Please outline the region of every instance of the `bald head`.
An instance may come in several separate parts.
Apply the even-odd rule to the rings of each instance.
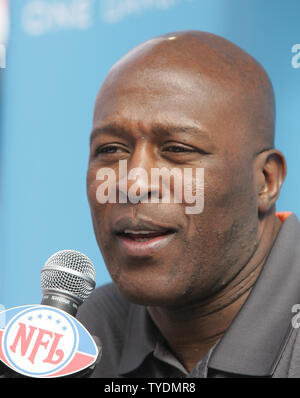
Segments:
[[[275,111],[273,89],[266,72],[252,57],[230,42],[212,34],[191,31],[164,35],[145,42],[131,51],[113,66],[103,84],[96,99],[87,183],[87,189],[96,237],[112,278],[121,290],[130,300],[147,305],[178,305],[203,299],[221,290],[238,275],[250,259],[256,266],[267,253],[278,228],[275,213],[275,205],[285,174],[284,156],[273,148]],[[137,203],[98,203],[97,196],[99,186],[98,170],[113,170],[117,182],[121,174],[127,190],[133,189],[144,195],[163,199],[162,184],[153,184],[150,177],[153,170],[180,170],[183,176],[188,168],[194,174],[200,169],[205,170],[204,187],[204,211],[200,214],[185,214],[185,208],[189,200],[153,203],[141,200]],[[130,230],[139,223],[140,228],[145,228],[145,219],[171,233],[154,244],[148,245],[136,240],[135,235],[129,241],[117,236],[115,232],[123,218],[122,228]],[[188,194],[196,190],[192,177],[186,185],[173,179],[169,184],[173,197],[178,186]],[[114,191],[128,197],[123,184],[117,183]],[[128,175],[141,169],[143,176],[134,181]],[[121,160],[126,161],[127,172],[123,175],[118,167]]]
[[[159,90],[161,86],[171,86],[179,83],[182,89],[182,93],[177,95],[186,95],[192,101],[197,101],[193,91],[198,87],[201,92],[201,98],[208,97],[217,103],[221,101],[227,103],[233,116],[232,120],[235,126],[239,119],[242,123],[239,131],[241,143],[255,154],[267,149],[272,148],[274,144],[275,103],[272,85],[263,67],[252,57],[236,45],[223,38],[213,34],[197,31],[187,31],[167,34],[150,40],[140,45],[131,51],[113,66],[104,83],[100,95],[107,88],[112,90],[112,82],[123,81],[126,85],[126,89],[130,90],[129,86],[137,86],[141,81],[145,89],[149,87],[152,91]],[[199,110],[202,104],[199,100]]]

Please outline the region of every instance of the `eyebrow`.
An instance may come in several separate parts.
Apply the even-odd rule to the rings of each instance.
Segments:
[[[152,129],[152,130],[155,135],[160,134],[162,133],[171,135],[172,134],[178,134],[185,133],[189,134],[196,135],[199,137],[202,137],[207,139],[210,140],[209,134],[202,127],[194,125],[188,125],[182,124],[184,125],[162,124],[155,124]]]
[[[185,125],[187,124],[180,125],[156,123],[156,124],[152,125],[151,130],[152,134],[156,135],[165,134],[169,135],[182,133],[187,134],[191,134],[205,139],[211,143],[210,137],[208,133],[202,127],[195,125]],[[116,135],[125,134],[130,134],[130,129],[128,129],[122,125],[118,123],[112,122],[94,129],[93,130],[90,137],[90,144],[98,135],[105,133],[111,133]]]
[[[101,134],[106,133],[120,134],[121,133],[129,133],[129,131],[125,128],[117,123],[109,123],[99,127],[97,127],[93,129],[90,137],[90,143],[97,137]]]

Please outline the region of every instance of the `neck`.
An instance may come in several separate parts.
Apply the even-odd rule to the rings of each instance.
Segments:
[[[191,372],[200,359],[208,352],[223,335],[244,303],[257,279],[281,226],[281,222],[274,216],[270,216],[261,222],[260,227],[260,243],[255,253],[247,264],[243,266],[238,275],[220,291],[214,296],[203,302],[197,302],[192,304],[188,304],[180,308],[148,307],[148,311],[151,317],[163,335],[170,348],[187,370]]]

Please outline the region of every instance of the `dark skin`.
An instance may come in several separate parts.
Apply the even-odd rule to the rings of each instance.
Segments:
[[[112,279],[126,298],[135,303],[146,306],[151,317],[161,332],[170,348],[187,370],[191,371],[199,360],[222,336],[247,298],[273,245],[281,225],[275,214],[275,203],[286,174],[286,164],[283,155],[273,147],[275,110],[272,87],[262,67],[246,53],[231,43],[219,37],[201,32],[182,32],[163,36],[145,43],[133,50],[113,67],[102,86],[96,101],[87,182],[87,190],[96,238]],[[108,167],[118,173],[118,160],[127,160],[128,168],[142,167],[150,173],[151,168],[205,168],[205,205],[202,214],[185,214],[186,203],[114,203],[98,204],[96,192],[100,182],[95,179],[99,168]],[[116,229],[123,227],[144,229],[148,220],[170,233],[170,241],[160,249],[144,256],[129,253]],[[147,195],[156,190],[161,198],[161,186],[156,187],[138,179],[139,190]],[[133,182],[128,180],[128,189]]]

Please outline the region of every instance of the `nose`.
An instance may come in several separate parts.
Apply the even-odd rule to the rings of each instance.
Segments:
[[[119,198],[120,203],[140,203],[138,202],[145,203],[154,202],[158,203],[161,198],[161,192],[159,182],[155,181],[153,182],[151,178],[151,170],[157,166],[156,163],[154,146],[150,143],[143,140],[138,142],[132,154],[128,159],[120,161],[119,168],[119,180],[118,184]]]

